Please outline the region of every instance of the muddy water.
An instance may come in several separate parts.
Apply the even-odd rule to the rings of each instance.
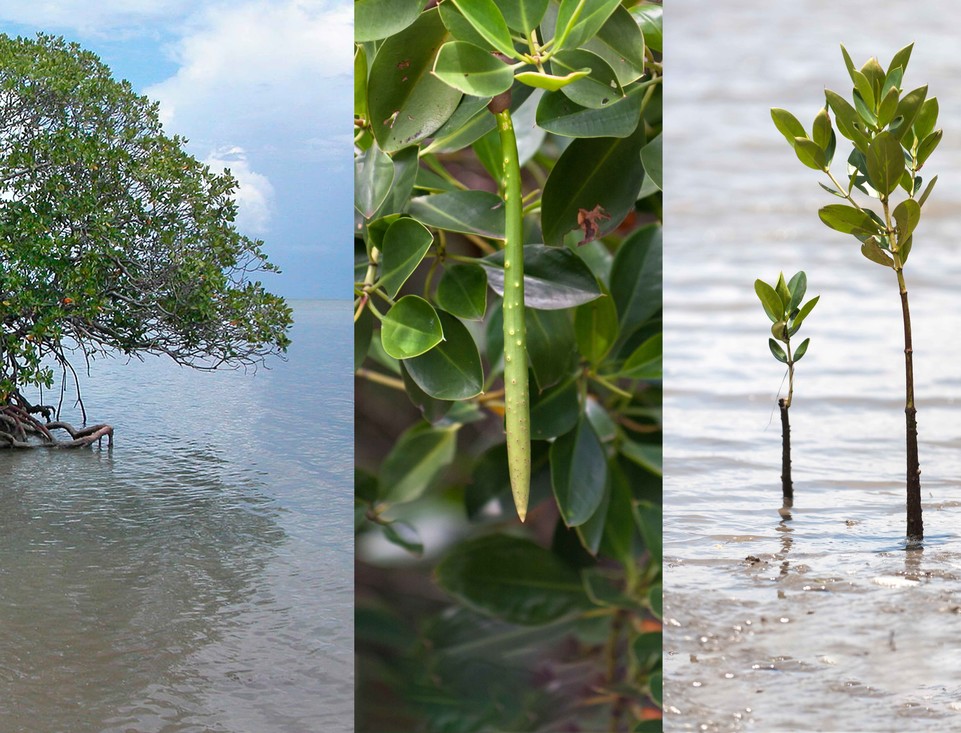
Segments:
[[[117,430],[114,449],[0,455],[0,729],[3,733],[202,731],[242,733],[352,730],[352,441],[349,303],[298,302],[290,358],[256,374],[194,372],[160,359],[129,363],[109,361],[94,364],[83,395],[92,418],[110,420]]]
[[[961,97],[955,84],[961,73],[950,3],[880,5],[866,2],[744,3],[723,6],[703,0],[672,4],[667,22],[670,78],[667,86],[665,313],[665,729],[676,731],[961,731],[961,279]],[[906,273],[915,327],[914,349],[926,539],[922,550],[906,550],[904,543],[904,382],[900,304],[893,272],[863,259],[854,240],[823,227],[816,209],[834,201],[817,186],[818,175],[800,164],[770,121],[769,106],[788,107],[808,126],[821,105],[823,87],[847,92],[849,85],[837,43],[844,42],[857,63],[876,53],[885,66],[898,48],[913,40],[917,43],[904,84],[910,89],[925,83],[939,99],[945,139],[922,175],[941,174],[918,231]],[[803,268],[821,301],[802,329],[812,346],[798,368],[792,417],[795,504],[789,520],[780,515],[780,424],[775,404],[784,374],[766,347],[769,323],[752,291],[754,278],[774,279],[782,268],[788,276]]]

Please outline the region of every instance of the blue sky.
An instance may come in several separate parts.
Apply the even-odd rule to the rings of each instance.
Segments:
[[[128,79],[137,91],[159,102],[166,131],[188,137],[188,152],[217,169],[228,167],[240,183],[238,227],[246,235],[264,240],[268,257],[282,268],[283,275],[264,277],[268,289],[290,298],[350,298],[352,294],[352,2],[346,0],[159,0],[0,0],[0,31],[10,35],[34,36],[38,31],[61,35],[98,54],[118,78]]]

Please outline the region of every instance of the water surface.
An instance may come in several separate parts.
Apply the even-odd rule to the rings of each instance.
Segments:
[[[348,302],[297,302],[289,360],[255,372],[202,373],[179,367],[165,359],[99,361],[80,385],[91,422],[110,421],[116,432],[114,448],[0,454],[0,731],[88,731],[352,731],[352,469],[351,338]],[[69,403],[64,417],[80,420]]]
[[[942,0],[920,5],[814,1],[801,4],[743,3],[723,6],[701,0],[674,4],[667,13],[669,81],[666,85],[665,374],[665,729],[677,731],[955,731],[961,729],[961,343],[961,309],[957,308],[961,274],[961,99],[955,81],[961,72],[955,36],[944,23],[955,8]],[[915,328],[914,347],[926,540],[922,551],[904,548],[904,382],[900,302],[893,272],[863,259],[854,240],[823,227],[815,212],[834,200],[817,186],[818,175],[800,164],[770,120],[770,106],[788,107],[810,128],[826,87],[846,93],[850,86],[838,46],[843,41],[859,64],[875,53],[884,65],[909,41],[918,41],[904,82],[907,90],[927,83],[940,102],[944,141],[921,175],[941,174],[918,231],[906,272]],[[806,269],[812,293],[823,297],[801,331],[813,341],[797,372],[792,423],[795,506],[789,521],[780,516],[780,424],[775,402],[784,372],[767,350],[768,322],[753,291],[753,280],[791,274]]]

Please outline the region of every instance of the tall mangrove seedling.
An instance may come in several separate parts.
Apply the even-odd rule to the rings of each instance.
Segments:
[[[826,106],[816,116],[810,136],[796,118],[784,109],[772,109],[773,121],[806,166],[825,173],[832,185],[821,184],[824,189],[844,202],[821,207],[819,217],[830,228],[855,237],[861,244],[861,253],[872,262],[892,269],[898,282],[903,316],[906,386],[907,538],[912,542],[923,540],[916,411],[914,392],[912,335],[907,290],[903,270],[912,248],[913,234],[920,220],[922,208],[938,177],[934,176],[924,186],[919,172],[942,138],[942,130],[935,129],[939,110],[936,98],[928,98],[926,85],[904,94],[900,85],[913,48],[913,43],[897,52],[886,70],[872,57],[858,70],[843,45],[841,49],[848,72],[853,82],[852,103],[837,93],[826,89]],[[846,183],[840,182],[830,171],[836,140],[829,111],[833,111],[838,132],[854,144],[847,161]]]
[[[790,338],[796,334],[804,320],[819,300],[819,296],[814,297],[802,306],[807,284],[806,274],[802,271],[797,273],[786,283],[782,272],[774,286],[759,279],[755,281],[755,290],[766,313],[772,322],[771,332],[773,337],[769,339],[769,346],[774,358],[788,366],[788,396],[778,400],[782,429],[782,484],[784,507],[790,507],[793,503],[793,486],[791,474],[789,409],[793,398],[794,365],[806,354],[810,339],[806,338],[792,353]],[[784,343],[783,348],[778,342]]]

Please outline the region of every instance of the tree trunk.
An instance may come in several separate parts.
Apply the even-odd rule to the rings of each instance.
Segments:
[[[781,476],[784,505],[787,508],[793,504],[793,484],[791,475],[790,440],[790,429],[787,400],[782,398],[779,402],[782,430],[782,472]]]
[[[905,415],[906,419],[906,489],[907,541],[912,542],[920,542],[923,538],[923,530],[916,411],[914,400],[913,359],[913,352],[908,295],[901,270],[897,271],[899,281],[904,329],[905,357],[906,395]]]

